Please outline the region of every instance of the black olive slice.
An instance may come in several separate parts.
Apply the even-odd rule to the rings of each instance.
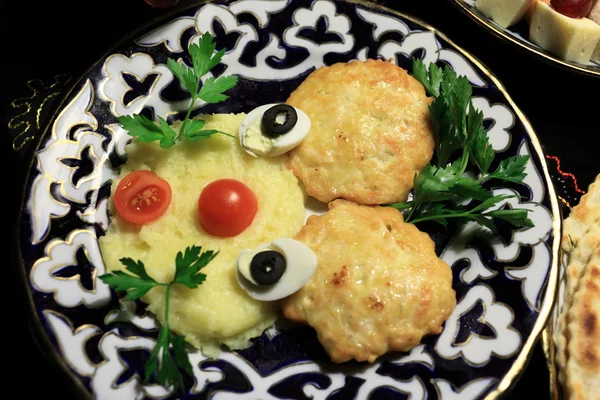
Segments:
[[[279,281],[279,280],[285,271],[286,267],[286,261],[284,256],[280,253],[276,251],[264,251],[258,253],[252,258],[250,266],[250,273],[255,282],[261,285],[272,285]]]
[[[272,138],[285,134],[292,130],[296,124],[298,119],[296,111],[293,107],[286,104],[278,104],[265,111],[262,117],[262,129],[266,135]],[[284,120],[283,122],[278,121],[278,117],[283,116]]]

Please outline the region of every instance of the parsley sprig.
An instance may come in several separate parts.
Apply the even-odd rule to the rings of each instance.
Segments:
[[[173,280],[169,283],[158,282],[148,275],[143,263],[129,258],[121,258],[120,261],[133,276],[123,271],[116,271],[100,276],[101,280],[117,291],[122,291],[126,293],[125,298],[133,301],[142,297],[155,287],[165,287],[165,315],[156,344],[145,364],[145,381],[148,382],[153,376],[158,383],[164,386],[183,387],[183,376],[182,371],[193,376],[192,368],[185,350],[185,337],[172,332],[169,327],[169,309],[171,289],[176,284],[183,285],[191,289],[196,288],[205,281],[206,275],[200,271],[216,257],[219,253],[210,250],[203,252],[200,246],[187,247],[184,253],[178,252],[175,261],[175,272]]]
[[[517,228],[533,226],[525,209],[488,210],[492,207],[513,196],[503,195],[494,195],[483,184],[492,181],[519,183],[526,177],[525,168],[530,155],[517,155],[501,160],[494,171],[489,171],[495,157],[495,152],[488,139],[487,132],[483,125],[483,113],[474,107],[472,101],[472,88],[466,77],[457,75],[448,65],[443,69],[432,63],[428,69],[420,59],[413,59],[413,75],[434,99],[429,107],[435,140],[434,163],[427,164],[420,173],[415,175],[413,197],[412,201],[389,205],[400,210],[407,210],[406,221],[414,223],[426,221],[434,221],[446,226],[451,219],[459,223],[474,221],[496,232],[495,219],[502,219]],[[475,205],[470,208],[464,207],[463,202],[474,200]],[[475,179],[465,174],[468,170],[476,173]]]
[[[158,141],[161,148],[170,148],[183,138],[194,142],[208,138],[217,133],[235,137],[227,133],[212,129],[204,129],[205,121],[190,118],[195,102],[199,99],[207,103],[220,103],[229,97],[223,93],[237,85],[238,78],[234,76],[224,76],[217,78],[211,77],[202,82],[202,77],[219,63],[224,54],[225,48],[215,53],[216,43],[211,35],[207,32],[201,36],[199,43],[190,45],[188,49],[193,67],[191,68],[170,58],[167,61],[167,66],[191,95],[191,101],[179,132],[177,134],[163,117],[158,116],[159,124],[157,125],[146,117],[140,114],[121,116],[119,120],[121,126],[140,142],[148,143]]]

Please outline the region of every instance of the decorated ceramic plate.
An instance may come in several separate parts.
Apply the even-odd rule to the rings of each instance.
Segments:
[[[99,60],[72,88],[39,141],[26,184],[21,222],[18,232],[21,266],[43,350],[51,354],[83,397],[103,399],[170,398],[180,394],[144,378],[144,365],[157,341],[159,324],[141,301],[129,302],[98,277],[107,273],[107,260],[98,244],[111,225],[111,186],[128,158],[126,146],[132,139],[119,124],[118,116],[138,113],[171,121],[184,114],[190,100],[166,64],[168,58],[186,60],[187,47],[206,31],[216,38],[217,49],[226,49],[220,63],[211,71],[215,76],[236,75],[239,80],[223,103],[196,106],[194,113],[246,113],[262,104],[283,102],[314,69],[338,62],[381,57],[410,71],[412,57],[451,68],[468,79],[473,88],[473,106],[482,112],[490,143],[496,153],[495,165],[510,156],[531,155],[525,166],[526,178],[520,183],[493,186],[494,193],[515,195],[499,205],[502,209],[525,207],[534,226],[490,235],[474,224],[450,227],[422,225],[435,243],[436,253],[450,266],[457,303],[440,334],[428,335],[408,352],[389,353],[371,363],[331,363],[312,328],[300,325],[275,323],[252,340],[250,347],[236,351],[225,350],[211,358],[192,348],[177,356],[189,360],[192,374],[183,380],[184,397],[211,398],[303,399],[400,398],[480,399],[495,398],[508,391],[523,369],[549,315],[557,282],[557,255],[561,216],[541,148],[529,123],[491,72],[435,29],[408,16],[372,4],[328,0],[298,1],[243,0],[202,3],[176,11],[157,24],[129,38]]]
[[[449,0],[459,9],[476,22],[496,36],[523,49],[529,53],[543,60],[561,67],[570,70],[588,75],[600,77],[600,64],[593,61],[584,64],[570,61],[566,61],[542,48],[528,39],[529,33],[529,26],[524,20],[513,26],[505,28],[499,25],[475,8],[475,0]]]

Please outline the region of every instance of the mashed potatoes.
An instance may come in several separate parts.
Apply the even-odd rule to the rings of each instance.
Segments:
[[[292,172],[286,169],[282,158],[254,158],[242,150],[238,140],[222,135],[215,135],[210,139],[194,143],[183,141],[165,151],[156,144],[132,143],[127,148],[128,160],[121,171],[120,178],[137,169],[150,169],[168,182],[172,189],[172,202],[166,213],[157,220],[140,228],[123,220],[110,205],[113,218],[106,235],[100,238],[100,246],[108,272],[123,268],[119,258],[129,257],[143,262],[149,274],[159,282],[168,282],[173,278],[175,254],[188,246],[199,245],[205,250],[220,251],[219,255],[202,271],[208,276],[203,285],[193,290],[176,284],[171,293],[169,322],[171,329],[186,336],[187,341],[209,355],[218,355],[220,344],[236,349],[247,347],[249,339],[258,335],[276,320],[277,307],[274,303],[255,301],[238,286],[235,275],[235,261],[240,251],[282,237],[293,237],[303,225],[305,216],[305,196]],[[252,189],[258,200],[258,212],[251,226],[239,235],[231,238],[217,238],[204,233],[198,222],[198,198],[203,188],[211,182],[225,178],[237,179]],[[201,116],[206,122],[205,129],[215,129],[236,135],[245,114]],[[164,316],[164,288],[154,288],[142,299],[162,323]]]

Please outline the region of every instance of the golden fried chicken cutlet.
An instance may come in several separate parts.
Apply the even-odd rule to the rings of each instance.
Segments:
[[[309,246],[317,254],[318,265],[315,273],[306,285],[281,303],[284,316],[293,321],[306,323],[315,329],[320,342],[333,361],[339,363],[351,360],[374,362],[378,357],[389,351],[406,351],[419,344],[424,335],[441,333],[444,322],[450,315],[456,304],[455,292],[452,288],[452,276],[450,267],[436,256],[433,242],[427,234],[419,231],[413,224],[405,223],[400,212],[392,208],[360,205],[340,199],[330,202],[328,212],[321,216],[311,216],[295,238]]]
[[[389,62],[371,59],[366,61],[353,61],[320,68],[310,74],[288,98],[287,103],[304,111],[311,118],[311,129],[303,142],[291,151],[288,166],[303,183],[308,194],[325,203],[337,198],[342,198],[361,204],[384,204],[405,201],[413,185],[415,173],[420,171],[433,156],[434,140],[428,107],[432,99],[427,97],[424,87],[405,70]]]

